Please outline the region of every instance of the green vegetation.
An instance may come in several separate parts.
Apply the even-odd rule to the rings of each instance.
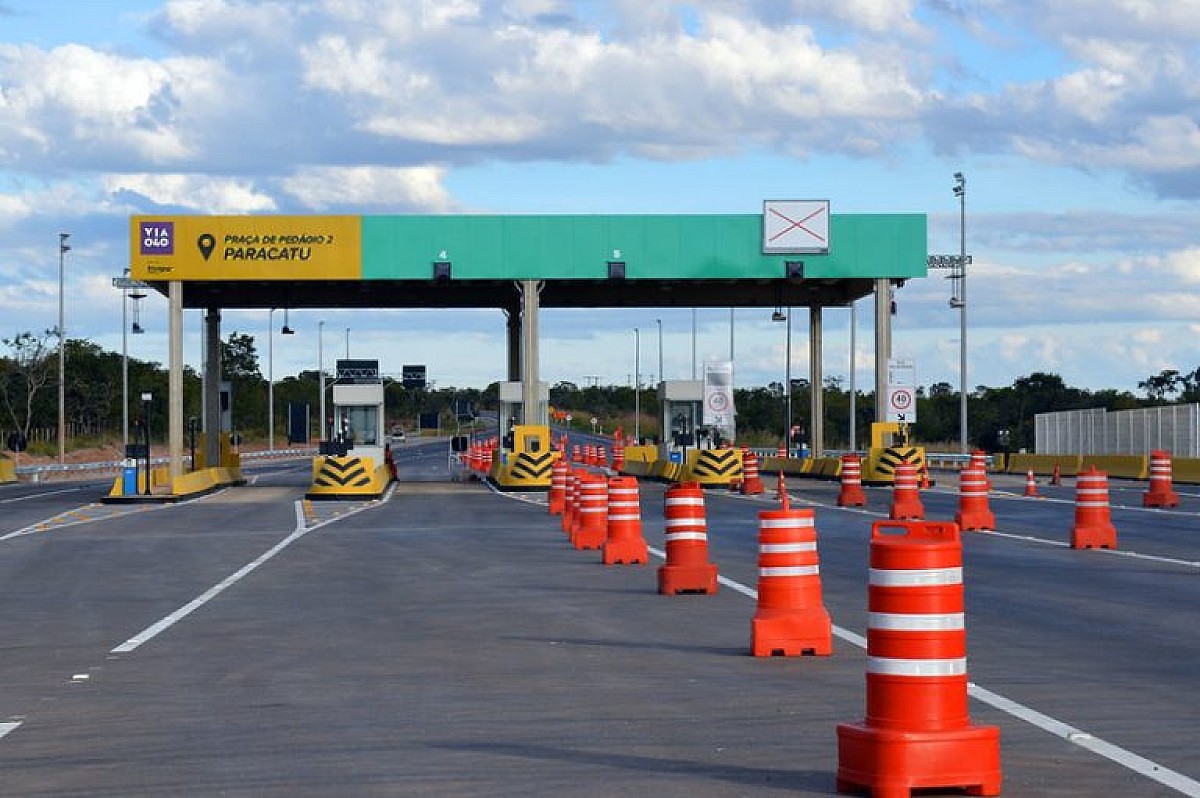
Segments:
[[[1057,374],[1034,372],[1005,387],[978,386],[968,397],[972,445],[991,450],[999,449],[999,432],[1008,429],[1010,449],[1034,448],[1034,415],[1045,412],[1086,408],[1125,409],[1155,405],[1200,401],[1200,368],[1188,372],[1167,370],[1138,383],[1146,397],[1109,389],[1094,391],[1067,386]],[[30,452],[57,448],[33,432],[57,428],[57,331],[49,330],[40,335],[27,332],[0,341],[9,352],[0,358],[0,407],[3,437],[16,430],[30,438]],[[68,444],[73,449],[121,438],[122,357],[81,339],[66,340],[66,415],[71,434]],[[254,336],[234,331],[222,343],[224,377],[232,383],[234,425],[246,441],[266,439],[268,383],[262,373]],[[481,411],[497,409],[497,387],[405,389],[399,380],[384,379],[389,425],[398,422],[413,430],[420,412],[439,412],[444,428],[455,429],[454,402],[468,402]],[[589,431],[592,416],[607,433],[619,425],[632,434],[634,394],[632,386],[580,386],[561,381],[551,388],[550,405],[573,413],[572,427]],[[774,381],[766,386],[735,390],[739,440],[759,445],[775,445],[783,435],[785,398],[782,384]],[[947,382],[918,389],[916,438],[932,448],[957,448],[960,397]],[[130,421],[141,416],[140,394],[146,390],[154,394],[152,426],[155,441],[164,438],[168,374],[162,364],[128,358]],[[274,387],[276,440],[284,439],[288,403],[305,402],[312,406],[312,439],[317,439],[318,373],[314,369],[277,380]],[[832,449],[849,448],[850,396],[839,378],[829,378],[824,390],[826,445]],[[793,421],[808,434],[811,385],[803,379],[793,381]],[[856,400],[857,449],[867,445],[875,394],[859,391]],[[641,429],[644,435],[658,435],[659,405],[655,389],[643,388]],[[184,414],[200,416],[200,377],[192,368],[184,368]]]

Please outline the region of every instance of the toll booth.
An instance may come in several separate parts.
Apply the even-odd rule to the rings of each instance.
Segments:
[[[332,413],[327,421],[326,440],[322,441],[320,453],[313,461],[313,483],[306,495],[310,499],[366,498],[380,496],[394,476],[385,457],[384,420],[384,388],[376,360],[337,360],[337,378],[332,391]]]
[[[337,360],[337,378],[332,390],[333,424],[329,439],[344,446],[346,451],[363,458],[370,457],[377,464],[384,462],[384,388],[377,360]]]
[[[538,400],[534,419],[526,419],[522,417],[523,396],[523,387],[521,382],[507,381],[498,383],[499,421],[499,430],[504,449],[514,450],[514,442],[510,436],[514,427],[518,425],[541,426],[549,426],[549,385],[541,381],[538,386]]]
[[[686,451],[700,447],[704,442],[701,437],[701,412],[703,397],[703,382],[696,380],[668,380],[659,383],[658,394],[662,410],[661,427],[664,433],[659,445],[659,459],[679,463],[686,462]]]

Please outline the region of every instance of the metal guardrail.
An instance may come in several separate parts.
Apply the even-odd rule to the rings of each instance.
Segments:
[[[16,474],[33,476],[36,480],[48,475],[79,474],[91,472],[117,472],[124,467],[125,460],[116,460],[84,463],[21,465],[15,467]],[[318,451],[315,447],[308,449],[294,449],[240,452],[240,457],[245,460],[267,459],[289,457],[303,458],[316,456]],[[169,464],[170,457],[156,457],[151,459],[152,466]],[[139,467],[145,463],[144,459],[138,459]]]

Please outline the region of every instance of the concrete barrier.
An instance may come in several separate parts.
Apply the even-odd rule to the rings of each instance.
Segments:
[[[6,457],[0,457],[0,483],[7,483],[16,482],[17,479],[14,462]]]
[[[1081,459],[1080,455],[1043,455],[1024,453],[1016,453],[1009,457],[1005,473],[1012,473],[1023,474],[1031,470],[1038,475],[1048,476],[1052,474],[1056,465],[1059,467],[1061,476],[1074,476],[1079,472]]]
[[[1093,466],[1098,470],[1106,472],[1109,477],[1147,480],[1149,475],[1147,455],[1084,455],[1081,459],[1081,470],[1086,471]]]
[[[1200,458],[1173,458],[1172,465],[1172,477],[1174,482],[1192,484],[1200,484]]]

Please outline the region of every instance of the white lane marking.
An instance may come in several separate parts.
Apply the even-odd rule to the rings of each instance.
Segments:
[[[82,487],[75,487],[50,491],[40,492],[24,496],[4,499],[0,499],[0,504],[14,503],[39,498],[56,495],[64,493],[76,492],[86,489]]]
[[[379,506],[382,502],[370,502],[337,517],[323,521],[306,528],[303,522],[302,510],[297,509],[297,526],[292,533],[257,558],[189,602],[114,648],[110,653],[118,654],[131,652],[165,631],[204,605],[278,554],[293,543],[309,533],[335,521],[345,519],[371,508]],[[300,505],[299,499],[295,504]]]
[[[1200,798],[1200,782],[1093,735],[970,682],[967,687],[969,695],[994,708],[1068,741],[1117,764],[1158,782],[1192,798]],[[863,650],[867,648],[866,637],[833,624],[831,632],[839,638]],[[757,601],[758,591],[719,574],[717,582]],[[649,552],[660,559],[666,559],[665,551],[649,546]]]
[[[0,723],[0,738],[3,738],[20,726],[22,722],[18,721],[16,722],[6,722]]]

